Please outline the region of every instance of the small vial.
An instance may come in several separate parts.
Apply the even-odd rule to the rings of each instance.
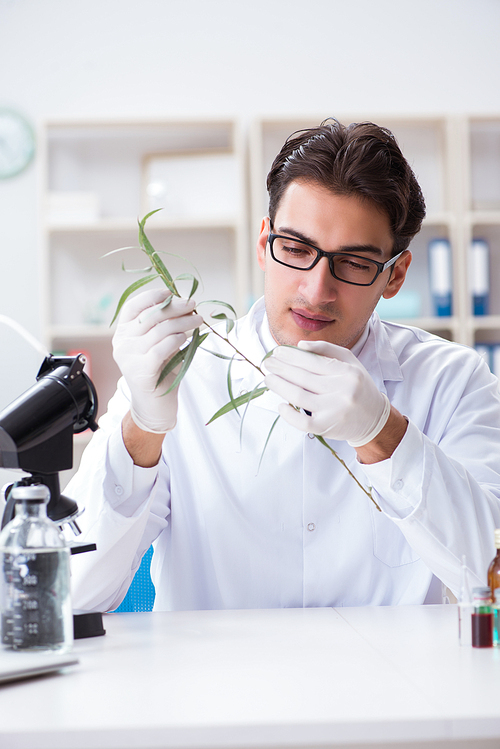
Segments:
[[[459,642],[461,646],[471,646],[472,642],[471,629],[471,618],[474,611],[469,583],[469,579],[465,556],[463,556],[461,570],[461,583],[458,598],[459,634]]]
[[[500,587],[495,590],[493,605],[493,645],[497,647],[500,646]]]
[[[491,595],[489,587],[479,587],[473,589],[473,602],[474,610],[471,617],[472,639],[472,646],[480,648],[493,646],[493,612],[491,604]]]
[[[500,529],[496,529],[494,533],[494,541],[496,549],[496,555],[493,559],[489,567],[487,575],[487,581],[490,589],[493,602],[496,589],[500,587]]]

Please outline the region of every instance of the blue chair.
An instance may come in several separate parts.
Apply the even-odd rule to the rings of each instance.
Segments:
[[[152,610],[155,598],[155,589],[150,576],[150,567],[153,551],[152,545],[142,558],[141,563],[130,585],[127,593],[120,606],[114,611],[119,612],[146,612]]]

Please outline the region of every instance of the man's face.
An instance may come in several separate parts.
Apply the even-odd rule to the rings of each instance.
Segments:
[[[280,265],[271,256],[267,239],[270,229],[267,217],[263,222],[257,248],[259,266],[265,271],[265,302],[271,333],[279,344],[297,345],[300,340],[322,340],[350,348],[359,338],[380,297],[390,298],[395,295],[403,283],[412,255],[407,251],[395,262],[393,273],[388,269],[380,274],[372,286],[355,286],[335,279],[331,274],[327,258],[322,257],[314,268],[308,271],[298,270]],[[382,262],[389,260],[392,254],[393,240],[388,217],[371,202],[352,197],[339,196],[317,183],[295,181],[288,186],[278,207],[273,228],[274,233],[301,239],[327,252],[349,252]]]

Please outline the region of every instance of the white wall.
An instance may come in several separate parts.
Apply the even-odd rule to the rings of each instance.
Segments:
[[[317,114],[319,118],[340,112],[381,113],[500,112],[500,2],[496,0],[205,0],[0,0],[0,106],[11,106],[25,113],[36,124],[51,118],[119,118],[236,116],[246,125],[260,115]],[[39,307],[36,185],[37,161],[22,175],[0,183],[0,313],[13,317],[39,336]],[[34,373],[21,366],[16,385],[20,392],[32,383]]]

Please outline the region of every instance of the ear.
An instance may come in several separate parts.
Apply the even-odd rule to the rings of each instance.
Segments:
[[[257,252],[257,258],[259,266],[263,271],[265,270],[266,254],[267,239],[270,231],[270,221],[268,217],[264,217],[262,221],[261,228],[256,248]]]
[[[412,260],[411,252],[407,249],[401,256],[394,265],[390,279],[382,295],[385,299],[389,299],[395,296],[403,285],[408,270]]]

